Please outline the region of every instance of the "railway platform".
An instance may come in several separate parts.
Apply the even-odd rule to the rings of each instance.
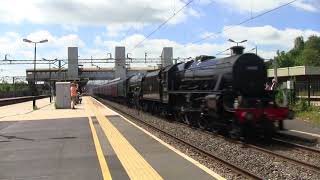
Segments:
[[[49,98],[42,99],[37,101],[38,110],[32,110],[32,101],[0,107],[0,180],[9,179],[77,179],[90,180],[97,179],[225,179],[199,163],[171,146],[162,141],[102,104],[90,97],[83,97],[83,104],[77,105],[75,110],[67,109],[55,109],[54,104],[49,102]]]
[[[286,120],[284,126],[285,126],[285,130],[280,132],[282,133],[281,134],[288,136],[300,138],[301,140],[305,140],[311,142],[320,141],[320,126],[311,124],[310,122],[307,122],[303,120],[297,119],[293,119],[295,120]]]

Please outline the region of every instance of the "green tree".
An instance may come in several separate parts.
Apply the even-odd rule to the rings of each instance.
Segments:
[[[305,43],[305,48],[308,49],[312,49],[320,51],[320,37],[316,36],[317,35],[312,35],[312,37],[311,35]]]
[[[304,37],[300,36],[294,39],[294,48],[287,52],[281,51],[277,50],[277,56],[274,58],[277,60],[278,66],[279,67],[302,66],[300,65],[313,66],[320,66],[320,37],[316,36],[317,35],[313,35],[309,37],[307,41],[304,41]]]
[[[293,62],[290,56],[290,54],[286,53],[283,51],[280,52],[278,49],[277,53],[277,57],[276,55],[275,60],[277,61],[278,67],[284,67],[293,66],[294,64],[294,60]]]
[[[298,59],[298,61],[303,63],[304,65],[309,66],[320,66],[320,51],[313,49],[304,49],[300,55]]]
[[[303,50],[304,46],[304,40],[302,36],[297,37],[294,41],[294,50],[298,51]]]

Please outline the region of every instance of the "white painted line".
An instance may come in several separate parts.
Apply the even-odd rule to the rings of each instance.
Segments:
[[[307,132],[295,130],[288,130],[290,131],[300,133],[309,135],[314,136],[320,138],[320,134],[309,133]]]
[[[221,180],[225,180],[225,178],[224,178],[218,174],[214,172],[205,166],[203,165],[199,162],[188,156],[165,142],[153,135],[149,132],[143,128],[137,125],[126,118],[120,114],[119,115],[116,111],[115,113],[117,114],[129,123],[131,124],[145,133],[160,143],[176,153],[184,158],[198,167],[215,178],[216,179]],[[94,98],[91,99],[93,99],[97,102],[99,103],[106,108],[112,110],[106,106],[99,101]]]

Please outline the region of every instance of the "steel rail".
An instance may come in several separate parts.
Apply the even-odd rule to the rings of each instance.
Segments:
[[[320,166],[315,166],[317,165],[312,164],[296,159],[283,155],[279,153],[274,152],[270,150],[268,150],[257,145],[245,143],[244,142],[231,139],[213,132],[205,131],[198,128],[193,128],[196,130],[202,133],[204,133],[210,135],[214,135],[224,139],[228,141],[233,143],[240,144],[244,145],[245,147],[249,147],[253,149],[276,157],[290,162],[295,164],[304,166],[317,172],[319,172],[320,170]],[[292,143],[274,138],[271,140],[275,141],[280,142],[287,145],[293,146],[293,147],[302,149],[318,153],[320,154],[320,150]],[[177,122],[177,123],[187,127],[188,126],[189,128],[189,126],[183,123]]]
[[[285,140],[282,140],[277,138],[273,138],[272,140],[278,143],[288,145],[286,146],[290,146],[296,148],[305,150],[313,152],[318,153],[320,154],[320,149],[318,149],[302,145],[295,143],[290,142]]]
[[[307,163],[307,162],[292,158],[278,153],[274,152],[270,150],[268,150],[258,146],[250,144],[248,144],[248,146],[255,149],[265,153],[270,154],[276,157],[280,158],[284,160],[289,161],[295,164],[304,166],[310,168],[308,169],[312,169],[317,172],[320,172],[320,167],[313,164]]]
[[[245,147],[249,147],[253,149],[276,157],[290,162],[295,164],[305,166],[317,172],[319,172],[320,170],[320,166],[315,166],[317,165],[312,164],[296,159],[283,155],[279,153],[274,152],[270,150],[268,150],[257,145],[245,143],[241,141],[236,140],[220,135],[216,133],[202,130],[199,128],[193,128],[196,130],[201,133],[204,133],[210,135],[214,135],[224,139],[225,140],[226,140],[233,143],[240,144],[244,145]],[[310,151],[312,151],[320,154],[320,150],[315,149],[313,148],[307,147],[300,145],[288,142],[274,138],[271,140],[275,141],[280,142],[284,144],[296,147]],[[177,123],[187,127],[188,125],[185,124],[180,122],[175,122]]]

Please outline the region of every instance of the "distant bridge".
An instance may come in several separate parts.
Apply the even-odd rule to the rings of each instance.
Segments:
[[[138,59],[130,58],[126,57],[125,51],[125,47],[115,47],[115,58],[103,59],[78,59],[78,47],[69,47],[68,50],[68,68],[63,68],[63,65],[61,65],[61,60],[51,60],[60,62],[58,68],[37,68],[36,71],[32,69],[26,69],[26,80],[29,82],[33,82],[35,73],[35,80],[38,81],[52,82],[61,81],[80,81],[85,83],[90,80],[108,80],[116,78],[125,78],[131,75],[139,73],[145,73],[149,71],[157,69],[162,66],[165,66],[173,64],[173,51],[171,47],[164,47],[160,58],[146,59],[148,58],[142,59],[143,58]],[[135,68],[128,66],[132,63],[147,63],[147,62],[156,64],[158,66],[152,67],[142,67],[140,68],[136,67]],[[100,68],[97,64],[102,63],[114,63],[114,68]],[[93,66],[97,66],[97,68],[83,68],[83,64],[89,63]]]
[[[55,69],[41,68],[37,68],[35,72],[36,72],[36,81],[61,81],[82,80],[108,80],[116,78],[115,76],[115,72],[114,68],[79,68],[78,71],[78,78],[69,78],[68,75],[68,69],[64,68],[62,68],[59,72],[59,69]],[[139,73],[146,73],[147,71],[151,71],[157,69],[154,67],[144,67],[142,68],[131,68],[126,70],[126,75],[128,76]],[[32,69],[27,69],[26,72],[26,80],[29,81],[33,81],[33,74],[34,70]]]

